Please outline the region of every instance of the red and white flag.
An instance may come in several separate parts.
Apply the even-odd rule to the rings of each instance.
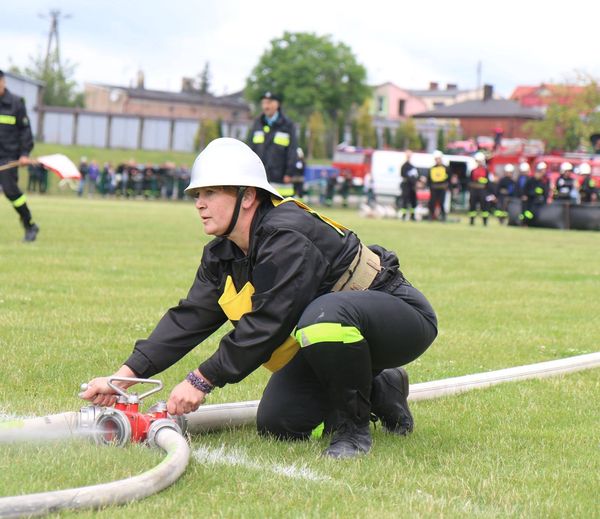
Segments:
[[[62,179],[73,179],[77,180],[81,179],[81,173],[73,162],[66,156],[62,154],[54,154],[50,155],[37,157],[35,160],[43,165],[44,167],[58,175]]]

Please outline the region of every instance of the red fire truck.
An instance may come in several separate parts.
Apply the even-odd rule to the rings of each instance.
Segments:
[[[369,148],[362,148],[351,146],[346,146],[335,150],[332,166],[338,170],[339,177],[346,179],[351,179],[354,186],[363,186],[365,176],[371,172],[371,160],[374,149]]]

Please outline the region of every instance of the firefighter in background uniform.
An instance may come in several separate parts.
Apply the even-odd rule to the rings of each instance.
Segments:
[[[475,158],[477,165],[472,171],[470,175],[469,188],[469,210],[468,214],[470,219],[470,225],[474,225],[476,217],[478,213],[478,205],[484,225],[487,225],[489,214],[488,201],[490,174],[486,166],[485,155],[481,152],[475,153]]]
[[[297,147],[297,159],[295,163],[295,167],[291,180],[293,187],[293,195],[295,198],[302,199],[304,195],[304,184],[306,164],[304,158],[304,153],[301,147]]]
[[[406,150],[406,160],[402,166],[400,172],[401,178],[401,182],[400,186],[401,190],[401,210],[402,220],[406,220],[407,214],[410,215],[410,220],[415,221],[415,210],[417,206],[417,194],[416,189],[419,178],[419,173],[416,167],[412,165],[410,161],[412,154],[412,150]]]
[[[536,215],[540,208],[544,206],[547,202],[548,192],[548,188],[547,181],[545,177],[545,168],[537,167],[533,177],[529,177],[524,185],[522,199],[522,212],[520,216],[521,222],[525,225],[535,222]]]
[[[281,102],[281,97],[268,91],[264,93],[261,99],[262,114],[256,119],[250,132],[250,147],[260,158],[265,166],[268,181],[276,187],[283,196],[292,196],[294,187],[290,186],[294,174],[298,147],[294,123],[284,115],[280,108]]]
[[[30,164],[29,155],[33,148],[33,138],[23,98],[14,95],[6,89],[6,81],[3,71],[0,70],[0,166],[18,160],[18,166],[0,171],[0,184],[5,195],[19,215],[25,230],[24,242],[31,242],[35,240],[40,228],[33,222],[31,213],[28,207],[26,197],[18,187],[18,167]]]
[[[579,173],[584,177],[579,190],[582,203],[590,203],[598,201],[598,187],[595,181],[591,175],[591,167],[589,163],[585,162],[579,165]]]
[[[522,199],[523,196],[525,196],[525,185],[527,181],[531,175],[531,170],[530,166],[528,162],[521,162],[519,165],[519,174],[517,178],[516,185],[516,191],[517,195]],[[545,162],[541,162],[535,167],[543,172],[543,176],[545,177],[547,167]]]
[[[515,181],[513,177],[515,169],[512,164],[506,164],[503,169],[503,175],[499,180],[496,186],[496,207],[494,215],[496,216],[501,224],[504,224],[508,217],[508,206],[510,198],[514,197],[516,185]]]
[[[553,200],[563,202],[576,202],[576,200],[572,195],[577,192],[576,189],[577,188],[576,181],[572,176],[573,167],[570,162],[563,162],[560,166],[560,176],[557,178],[553,193]]]
[[[446,221],[446,214],[444,204],[447,190],[449,185],[449,177],[446,167],[442,164],[443,155],[441,151],[435,150],[432,155],[435,161],[434,166],[430,168],[428,175],[428,186],[430,190],[429,211],[429,217],[430,221],[437,219],[436,214],[436,207],[439,206],[440,210],[440,221]]]
[[[323,454],[335,458],[347,458],[368,452],[371,446],[370,413],[376,414],[388,432],[402,436],[413,430],[413,421],[407,402],[409,377],[401,366],[419,357],[431,344],[437,333],[437,318],[424,296],[403,278],[396,254],[377,245],[366,247],[353,232],[293,199],[283,199],[268,182],[262,162],[244,143],[228,137],[212,141],[196,159],[186,194],[196,197],[196,205],[206,233],[216,237],[204,247],[202,259],[187,298],[168,310],[148,339],[136,342],[133,353],[117,372],[119,376],[149,377],[173,365],[230,319],[235,327],[223,336],[216,351],[172,390],[167,405],[169,414],[178,415],[195,411],[213,388],[239,382],[262,365],[273,372],[265,389],[256,415],[259,434],[290,440],[308,439],[319,425],[332,432],[331,443]],[[116,398],[105,377],[93,379],[81,397],[100,405],[110,404]]]

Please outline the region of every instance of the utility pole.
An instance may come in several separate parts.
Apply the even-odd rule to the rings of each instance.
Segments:
[[[56,56],[56,63],[60,68],[60,57],[59,34],[59,19],[67,19],[71,17],[70,15],[63,15],[60,10],[55,9],[49,11],[49,15],[39,15],[42,19],[50,18],[50,28],[48,36],[47,48],[45,58],[45,68],[46,72],[49,70],[52,53],[54,52]],[[55,43],[53,50],[52,45],[53,39]]]
[[[477,63],[476,70],[476,85],[478,92],[481,88],[482,82],[482,62],[480,59]]]

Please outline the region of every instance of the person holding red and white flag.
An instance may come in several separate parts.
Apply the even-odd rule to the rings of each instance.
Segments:
[[[6,89],[4,73],[0,70],[0,166],[6,166],[0,172],[0,184],[5,195],[17,212],[25,229],[24,241],[31,242],[35,240],[40,228],[33,222],[31,213],[28,206],[26,197],[18,187],[18,167],[30,164],[29,154],[33,148],[33,138],[23,98],[13,94]]]

